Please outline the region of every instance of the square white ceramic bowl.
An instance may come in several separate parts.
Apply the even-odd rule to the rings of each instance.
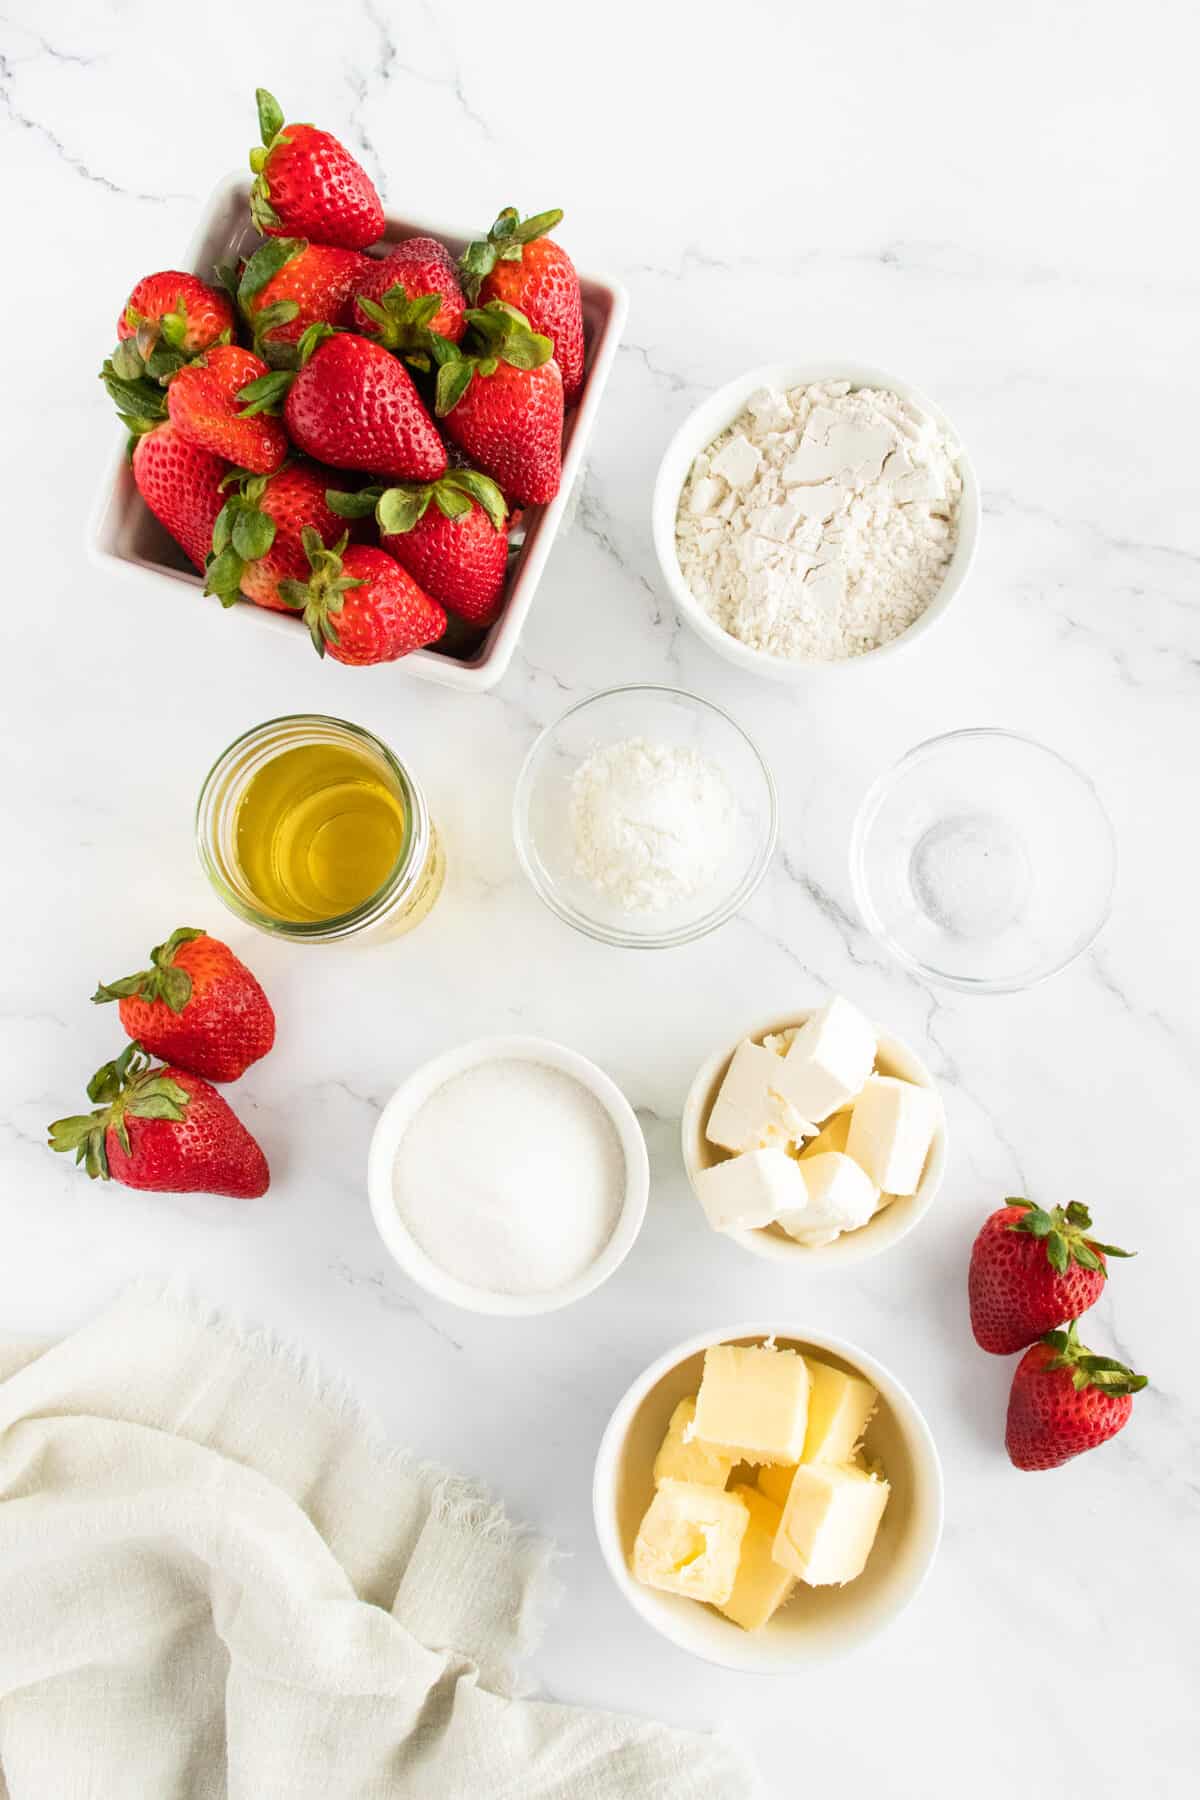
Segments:
[[[941,1099],[927,1067],[905,1043],[876,1027],[878,1071],[929,1089],[938,1100],[938,1123],[917,1191],[912,1196],[898,1196],[857,1230],[845,1232],[830,1244],[814,1248],[798,1243],[777,1226],[720,1233],[755,1255],[790,1265],[794,1271],[843,1269],[882,1253],[910,1232],[933,1204],[944,1177],[949,1139]],[[815,1009],[809,1008],[753,1025],[705,1061],[694,1078],[685,1102],[681,1131],[683,1160],[694,1195],[698,1171],[727,1159],[727,1153],[710,1143],[704,1129],[736,1047],[747,1037],[759,1043],[765,1036],[803,1025]]]
[[[734,1326],[704,1333],[669,1350],[631,1385],[614,1412],[599,1447],[593,1483],[594,1518],[603,1556],[617,1585],[643,1621],[679,1647],[712,1663],[751,1672],[791,1675],[849,1653],[881,1633],[915,1598],[936,1555],[943,1524],[943,1487],[940,1463],[930,1430],[913,1399],[889,1370],[855,1345],[790,1322]],[[653,1462],[676,1404],[699,1391],[705,1349],[720,1343],[760,1343],[767,1337],[865,1377],[879,1390],[879,1407],[865,1434],[867,1451],[881,1462],[892,1492],[864,1573],[844,1587],[810,1588],[800,1583],[787,1604],[758,1632],[746,1633],[711,1607],[646,1586],[633,1578],[630,1561],[640,1521],[653,1495]]]
[[[660,464],[652,500],[652,534],[660,569],[680,615],[714,651],[743,670],[793,685],[872,666],[917,642],[942,617],[968,577],[976,551],[981,515],[979,488],[974,468],[960,437],[940,407],[910,383],[883,370],[839,357],[801,363],[772,363],[747,371],[715,391],[686,417],[670,441]],[[753,649],[722,629],[693,595],[680,567],[676,547],[676,519],[680,497],[695,457],[741,414],[752,394],[764,386],[784,390],[828,380],[849,380],[854,388],[868,386],[885,389],[907,399],[931,416],[960,448],[959,467],[963,482],[957,543],[940,590],[922,615],[900,636],[874,650],[839,661],[798,662]]]
[[[616,1271],[634,1244],[644,1221],[649,1191],[649,1162],[644,1136],[629,1101],[607,1074],[580,1053],[550,1040],[516,1035],[477,1039],[462,1045],[420,1066],[400,1085],[382,1112],[373,1134],[368,1157],[368,1191],[372,1216],[384,1244],[403,1272],[433,1295],[472,1312],[508,1317],[529,1316],[558,1310],[594,1291]],[[626,1178],[621,1210],[608,1244],[576,1280],[546,1293],[511,1295],[471,1286],[435,1264],[406,1227],[395,1204],[393,1180],[394,1163],[403,1135],[423,1103],[450,1079],[488,1062],[519,1060],[547,1065],[573,1078],[596,1098],[611,1120],[624,1154]]]
[[[578,404],[568,411],[565,426],[562,482],[556,498],[545,506],[524,508],[517,555],[510,567],[505,610],[479,643],[473,639],[461,654],[432,647],[409,654],[396,665],[423,678],[465,691],[486,691],[498,683],[508,668],[556,534],[582,472],[585,453],[617,349],[628,307],[625,289],[613,279],[580,275],[587,349],[585,382]],[[103,568],[119,567],[161,608],[165,581],[175,585],[179,599],[189,607],[189,625],[198,630],[201,616],[230,628],[215,600],[204,610],[195,606],[203,580],[139,497],[125,456],[123,435],[118,441],[100,487],[87,530],[88,554]],[[248,220],[249,177],[230,175],[214,190],[181,265],[211,281],[215,265],[251,248],[259,240]],[[273,633],[297,655],[313,655],[307,634],[286,616],[248,604],[236,608],[238,628]],[[388,216],[384,245],[418,234],[434,235],[457,256],[469,239],[431,223]]]

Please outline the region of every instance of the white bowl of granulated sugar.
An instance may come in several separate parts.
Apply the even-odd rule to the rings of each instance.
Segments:
[[[640,1231],[648,1200],[649,1172],[645,1141],[633,1110],[619,1088],[594,1063],[565,1046],[535,1037],[501,1036],[469,1042],[421,1066],[400,1085],[379,1118],[368,1155],[368,1189],[372,1214],[384,1244],[404,1272],[433,1295],[476,1313],[524,1317],[556,1310],[595,1290],[620,1266]]]
[[[975,556],[981,512],[977,479],[960,439],[941,409],[907,382],[882,370],[835,359],[805,364],[771,364],[749,371],[716,391],[687,417],[668,445],[659,468],[652,505],[652,531],[661,572],[681,616],[717,653],[742,668],[786,683],[875,664],[924,636],[963,588]]]

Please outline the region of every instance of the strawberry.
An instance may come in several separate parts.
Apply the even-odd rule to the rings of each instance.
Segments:
[[[159,340],[170,349],[189,357],[218,343],[231,342],[234,331],[234,312],[227,296],[188,272],[167,270],[144,277],[133,289],[117,322],[118,340],[136,339],[142,355],[148,355],[151,347]]]
[[[289,462],[267,477],[236,470],[225,477],[225,488],[236,485],[214,523],[212,554],[206,573],[205,593],[217,595],[225,607],[234,605],[241,595],[265,609],[289,612],[294,609],[279,596],[279,582],[287,578],[307,580],[310,566],[300,540],[304,527],[312,528],[327,547],[335,542],[343,530],[342,520],[332,511],[325,495],[337,492],[330,471],[319,471],[306,462]]]
[[[309,242],[302,238],[274,238],[261,245],[245,265],[238,284],[238,306],[253,334],[255,352],[276,366],[287,366],[289,352],[310,325],[319,321],[334,325],[348,322],[349,297],[378,265],[359,251]]]
[[[306,528],[301,537],[311,570],[308,582],[290,580],[279,583],[280,596],[302,614],[319,656],[328,652],[338,662],[360,666],[395,660],[440,638],[446,627],[446,614],[389,555],[372,546],[350,545],[346,533],[332,549],[325,549],[314,531]]]
[[[584,371],[584,333],[580,284],[571,257],[545,235],[562,220],[560,208],[521,221],[516,209],[510,207],[502,210],[485,239],[471,243],[462,257],[463,283],[472,304],[500,301],[523,312],[535,332],[548,336],[554,344],[554,356],[562,375],[565,405],[572,405],[582,387]]]
[[[151,968],[117,981],[99,985],[93,1003],[119,1002],[120,1021],[127,1035],[153,1055],[215,1082],[235,1080],[273,1047],[276,1023],[270,1003],[255,977],[226,944],[195,928],[180,928],[150,953]]]
[[[222,482],[228,467],[219,457],[183,436],[171,422],[154,425],[148,421],[132,452],[133,478],[147,505],[200,571],[204,569],[212,538],[215,521],[223,505]]]
[[[1054,1468],[1110,1439],[1126,1425],[1132,1410],[1132,1396],[1147,1385],[1147,1377],[1133,1374],[1122,1362],[1094,1354],[1079,1342],[1074,1320],[1066,1331],[1051,1331],[1029,1349],[1015,1369],[1007,1413],[1006,1446],[1011,1460],[1018,1469],[1032,1471]]]
[[[465,315],[472,330],[467,349],[435,344],[439,364],[435,408],[453,442],[500,487],[509,501],[524,504],[549,502],[561,483],[561,444],[563,420],[563,383],[548,336],[532,333],[523,315],[499,301]]]
[[[373,510],[381,535],[381,547],[403,566],[426,593],[476,627],[490,626],[499,612],[507,568],[507,511],[503,496],[493,481],[474,470],[451,470],[434,483],[363,489],[357,494],[328,493],[331,509],[344,518],[360,518]]]
[[[131,1188],[161,1192],[204,1192],[248,1199],[263,1194],[269,1186],[269,1170],[263,1151],[218,1092],[204,1079],[172,1066],[152,1067],[138,1043],[130,1043],[115,1061],[103,1066],[88,1085],[88,1098],[100,1103],[93,1113],[60,1119],[50,1126],[49,1146],[60,1153],[73,1151],[91,1179],[113,1179]]]
[[[250,151],[250,166],[255,175],[250,202],[253,225],[265,236],[305,236],[323,244],[358,250],[376,242],[384,231],[384,215],[379,195],[365,170],[335,136],[307,124],[287,124],[278,102],[265,88],[255,90],[262,146]]]
[[[194,443],[256,473],[266,473],[280,466],[287,453],[287,434],[278,418],[243,411],[237,395],[250,383],[269,372],[265,362],[239,345],[217,346],[176,373],[170,380],[167,395],[168,415],[179,432]]]
[[[337,468],[365,470],[400,480],[433,481],[445,471],[447,453],[404,364],[379,345],[355,334],[337,334],[326,324],[315,324],[306,331],[297,348],[298,371],[275,371],[251,382],[239,395],[251,415],[283,405],[287,430],[294,442],[315,459]]]
[[[971,1252],[968,1289],[972,1329],[978,1346],[994,1354],[1011,1354],[1033,1343],[1046,1332],[1087,1311],[1101,1295],[1106,1279],[1106,1256],[1125,1257],[1131,1253],[1090,1239],[1091,1216],[1078,1201],[1048,1212],[1023,1199],[1014,1199],[988,1217],[978,1234]]]
[[[429,330],[453,342],[460,341],[465,331],[465,301],[453,259],[443,244],[430,237],[414,237],[404,241],[381,260],[369,260],[366,274],[355,286],[348,323],[365,335],[377,337],[386,347],[397,350],[427,349]]]

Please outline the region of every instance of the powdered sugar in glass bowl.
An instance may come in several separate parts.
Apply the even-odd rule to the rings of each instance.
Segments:
[[[774,784],[766,764],[746,733],[721,709],[681,690],[636,684],[601,693],[574,706],[535,740],[517,782],[512,823],[518,857],[536,892],[561,919],[600,941],[633,948],[667,947],[692,941],[725,922],[749,899],[765,873],[776,841],[777,811]]]

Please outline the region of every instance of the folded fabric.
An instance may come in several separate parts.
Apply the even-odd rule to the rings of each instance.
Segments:
[[[552,1553],[547,1543],[513,1526],[481,1490],[382,1443],[346,1396],[325,1384],[294,1354],[260,1334],[248,1335],[170,1293],[138,1285],[83,1330],[52,1346],[0,1345],[0,1795],[12,1800],[380,1800],[742,1800],[758,1790],[743,1758],[719,1740],[617,1715],[519,1697],[518,1666],[540,1627]]]

